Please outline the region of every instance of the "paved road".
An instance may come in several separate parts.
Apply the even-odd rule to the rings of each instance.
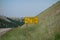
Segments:
[[[8,31],[12,29],[10,28],[0,28],[0,36],[7,32]]]

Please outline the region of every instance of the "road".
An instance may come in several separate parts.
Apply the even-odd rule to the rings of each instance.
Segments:
[[[0,28],[0,36],[6,33],[8,31],[12,29],[10,28]]]

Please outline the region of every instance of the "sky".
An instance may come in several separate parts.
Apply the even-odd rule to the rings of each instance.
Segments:
[[[48,8],[52,5],[58,1],[59,0],[0,0],[0,15],[3,15],[9,17],[20,17],[31,16],[35,16],[42,12],[43,11]]]

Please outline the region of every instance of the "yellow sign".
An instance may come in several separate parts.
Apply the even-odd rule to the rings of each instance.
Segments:
[[[38,23],[38,17],[25,17],[24,20],[25,24],[33,23],[37,24],[35,23]]]

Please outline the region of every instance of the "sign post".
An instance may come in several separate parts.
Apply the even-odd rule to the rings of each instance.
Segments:
[[[28,24],[37,24],[38,22],[38,17],[24,17],[24,22],[26,25],[26,36],[28,33]]]

